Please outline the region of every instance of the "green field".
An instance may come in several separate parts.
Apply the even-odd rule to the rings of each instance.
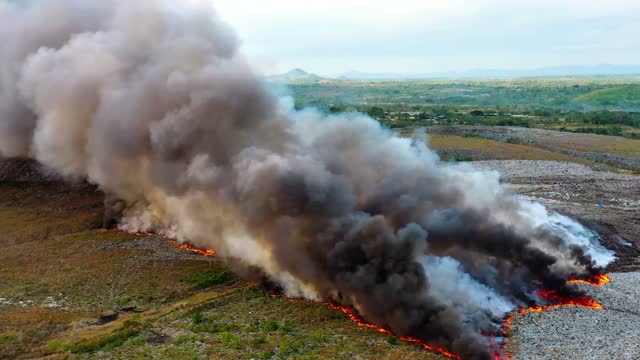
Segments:
[[[401,131],[408,131],[416,128],[481,126],[493,128],[516,127],[559,131],[563,133],[575,133],[575,136],[555,136],[551,133],[520,137],[491,135],[492,130],[467,133],[459,129],[453,134],[486,137],[495,141],[485,144],[485,148],[478,148],[476,140],[465,139],[465,144],[450,137],[448,145],[434,140],[433,147],[441,153],[444,159],[470,160],[487,159],[550,159],[591,164],[595,162],[640,173],[640,76],[610,77],[527,78],[492,80],[405,80],[389,81],[330,79],[295,82],[289,85],[298,108],[310,106],[329,113],[359,112],[367,114],[380,122],[383,126]],[[510,146],[505,156],[505,146],[497,142],[518,142],[522,154],[516,154],[517,147]]]
[[[290,88],[299,108],[311,106],[333,113],[357,111],[369,114],[387,126],[394,128],[440,125],[472,125],[533,127],[571,132],[619,136],[640,140],[640,76],[618,77],[530,78],[507,80],[421,80],[387,81],[326,80],[291,84]]]
[[[343,105],[403,104],[408,105],[446,105],[503,108],[530,110],[545,108],[567,111],[573,110],[578,111],[610,110],[615,111],[640,111],[640,76],[624,76],[620,77],[576,77],[554,78],[530,78],[499,80],[405,80],[401,81],[329,80],[293,84],[289,86],[299,105],[309,105],[324,106],[328,104]]]

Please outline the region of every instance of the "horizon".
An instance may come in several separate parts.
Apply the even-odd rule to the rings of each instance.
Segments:
[[[223,20],[235,30],[242,43],[242,51],[256,70],[264,74],[283,73],[293,68],[301,68],[311,73],[326,75],[339,74],[355,70],[360,72],[417,74],[472,71],[478,69],[494,69],[515,70],[571,66],[623,65],[639,66],[640,48],[636,39],[640,38],[640,25],[636,20],[640,15],[640,3],[614,0],[605,3],[595,0],[521,1],[514,3],[498,0],[471,1],[453,0],[445,3],[432,1],[400,0],[391,5],[360,1],[340,2],[333,0],[301,6],[290,0],[276,0],[266,3],[254,3],[247,0],[205,0],[212,3]]]
[[[293,72],[299,70],[311,75],[316,75],[324,78],[333,79],[343,77],[349,77],[354,75],[367,76],[390,76],[405,79],[410,79],[413,77],[434,77],[453,78],[457,75],[464,77],[470,77],[489,78],[493,76],[498,77],[551,77],[574,76],[578,77],[599,76],[633,76],[640,75],[640,64],[622,64],[618,65],[606,64],[585,65],[579,64],[563,65],[533,68],[473,68],[457,71],[442,71],[434,72],[414,73],[398,71],[361,71],[358,69],[351,69],[340,73],[332,74],[328,74],[316,73],[299,66],[291,68],[282,72],[267,74],[263,74],[266,76],[275,77],[285,75]],[[567,69],[568,73],[561,73],[546,75],[543,73],[558,71],[563,69]],[[476,75],[483,72],[488,73],[490,72],[495,73],[490,75]],[[626,72],[622,69],[632,69],[632,72]],[[579,69],[584,71],[581,74],[575,71]],[[596,69],[601,69],[600,72]]]

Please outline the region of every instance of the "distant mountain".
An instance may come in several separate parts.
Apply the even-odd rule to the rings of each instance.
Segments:
[[[278,75],[269,76],[267,79],[269,81],[288,84],[297,83],[314,83],[323,80],[324,78],[315,74],[309,73],[301,69],[297,68],[286,73]]]
[[[358,79],[368,79],[375,80],[388,79],[392,80],[405,79],[451,78],[488,78],[521,77],[549,77],[572,76],[623,75],[636,75],[640,74],[640,65],[605,65],[583,66],[564,66],[533,69],[506,70],[494,69],[477,69],[459,72],[438,72],[422,74],[377,73],[362,72],[354,71],[339,74],[337,78]]]

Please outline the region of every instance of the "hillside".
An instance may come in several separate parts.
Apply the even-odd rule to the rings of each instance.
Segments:
[[[618,86],[612,88],[602,89],[593,91],[575,98],[576,102],[587,104],[594,106],[614,106],[626,108],[635,108],[640,109],[640,84],[632,84],[628,85]]]
[[[278,83],[289,84],[305,84],[316,83],[324,79],[322,77],[305,71],[301,69],[293,69],[288,72],[283,74],[271,76],[266,79],[269,81]]]
[[[403,80],[387,80],[339,79],[324,83],[305,82],[291,83],[291,91],[299,102],[322,107],[328,104],[361,105],[370,105],[399,104],[409,106],[432,106],[436,105],[489,107],[514,110],[519,109],[553,109],[563,111],[589,111],[598,110],[639,111],[640,76],[594,77],[573,77],[537,78],[525,78],[486,80],[471,79],[459,80],[433,79]]]

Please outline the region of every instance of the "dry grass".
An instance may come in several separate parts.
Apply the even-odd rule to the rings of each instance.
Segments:
[[[549,160],[578,163],[588,165],[594,165],[594,162],[574,156],[555,152],[539,148],[534,146],[521,144],[505,143],[489,139],[478,137],[469,137],[449,135],[431,134],[429,137],[429,145],[431,149],[438,150],[451,149],[473,151],[481,152],[491,157],[501,159],[528,160]]]
[[[234,281],[219,262],[208,258],[194,259],[154,260],[153,249],[142,250],[125,246],[135,239],[136,235],[98,229],[102,212],[102,197],[89,188],[70,190],[55,184],[33,185],[1,183],[0,189],[0,296],[12,304],[0,305],[0,359],[50,357],[55,358],[94,358],[116,358],[168,358],[179,359],[211,357],[225,359],[252,358],[286,358],[439,359],[443,357],[411,344],[388,339],[385,334],[359,327],[340,312],[323,305],[267,297],[252,284]],[[118,320],[98,326],[98,318],[107,311],[119,313]]]
[[[250,286],[243,286],[232,292],[193,306],[184,308],[152,323],[141,333],[110,353],[108,357],[123,358],[164,358],[173,359],[196,358],[237,359],[247,358],[262,359],[349,359],[353,358],[368,359],[446,359],[441,355],[427,351],[416,345],[390,339],[385,334],[358,326],[347,318],[345,314],[322,304],[286,300],[282,298],[274,298]],[[152,342],[148,339],[157,339],[159,334],[165,335],[162,342]]]
[[[640,140],[626,139],[627,138],[590,134],[577,134],[573,135],[557,136],[545,138],[545,143],[564,149],[588,152],[606,153],[631,157],[640,157]]]

